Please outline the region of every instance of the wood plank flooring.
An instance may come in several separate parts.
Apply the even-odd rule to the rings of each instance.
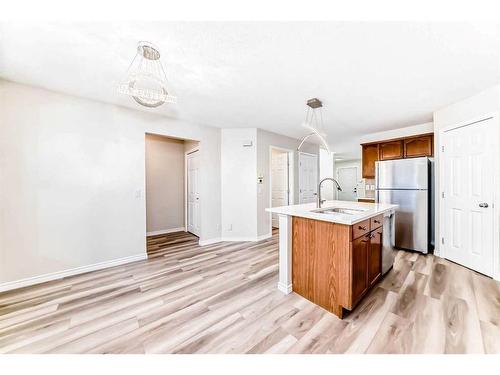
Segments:
[[[278,269],[278,236],[276,230],[272,238],[256,243],[224,243],[200,247],[196,237],[184,232],[148,237],[149,259],[0,294],[0,353],[500,353],[500,283],[441,258],[398,251],[394,267],[352,313],[343,320],[295,294],[285,296],[276,289]]]

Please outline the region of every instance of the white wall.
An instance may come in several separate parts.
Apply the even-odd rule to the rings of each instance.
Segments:
[[[221,146],[222,164],[222,239],[227,240],[253,240],[270,235],[271,225],[271,214],[266,212],[265,208],[271,207],[270,166],[270,160],[271,146],[292,150],[294,154],[293,162],[294,166],[294,203],[298,202],[298,153],[296,149],[299,143],[296,139],[255,128],[247,128],[245,129],[222,129]],[[305,144],[303,151],[318,154],[319,146],[312,144]],[[243,142],[252,142],[252,147],[243,147]],[[257,183],[258,176],[263,176],[263,184]]]
[[[145,132],[200,141],[201,183],[201,239],[220,238],[221,205],[220,200],[220,129],[199,126],[165,117],[65,95],[0,80],[0,284],[131,257],[145,256],[146,213],[145,208]]]
[[[500,112],[500,85],[496,85],[475,95],[435,111],[433,117],[435,129],[434,134],[435,155],[436,183],[435,195],[436,209],[436,229],[435,233],[436,243],[436,253],[439,254],[439,248],[441,235],[440,230],[440,213],[439,209],[440,195],[444,188],[439,178],[440,152],[441,146],[440,131],[445,128],[460,123],[477,119],[482,116]]]
[[[328,152],[325,148],[319,148],[319,180],[330,177],[336,179],[335,170],[335,162],[333,154]],[[321,190],[321,195],[322,199],[332,200],[337,198],[337,189],[333,182],[329,181],[325,181],[322,185]]]
[[[365,135],[361,137],[360,144],[363,143],[373,142],[377,141],[410,136],[422,134],[427,133],[432,133],[434,130],[434,125],[432,121],[427,123],[419,124],[411,126],[389,130],[387,131],[371,133]]]
[[[257,175],[263,176],[263,183],[258,187],[257,198],[257,216],[258,236],[266,236],[271,234],[271,214],[265,211],[265,208],[271,207],[270,165],[270,147],[273,146],[286,149],[293,150],[294,154],[293,164],[294,168],[293,174],[294,184],[293,190],[294,194],[293,199],[294,204],[298,204],[299,198],[299,190],[298,155],[297,148],[299,144],[299,140],[260,129],[257,129]],[[315,144],[305,143],[301,149],[301,151],[319,155],[319,146]],[[319,156],[318,158],[318,169],[319,167]],[[253,182],[256,183],[256,177]]]
[[[257,197],[257,129],[253,128],[245,129],[222,129],[221,138],[222,214],[222,237],[238,240],[247,240],[255,239],[257,235],[257,211],[256,207]],[[250,147],[243,147],[244,142],[252,142]]]
[[[184,158],[185,147],[184,142],[185,141],[156,135],[146,134],[146,221],[148,234],[182,228],[184,228],[184,213],[185,209],[184,192]]]

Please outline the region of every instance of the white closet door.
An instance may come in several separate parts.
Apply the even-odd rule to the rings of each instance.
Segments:
[[[338,181],[343,191],[338,191],[338,200],[357,201],[357,167],[345,167],[337,169]],[[336,189],[336,186],[333,186],[333,189]]]
[[[307,203],[316,202],[317,196],[318,172],[318,159],[317,155],[308,154],[304,153],[299,153],[299,203]]]
[[[288,171],[288,152],[283,152],[281,153],[274,153],[272,156],[271,171],[272,175],[271,177],[272,181],[271,202],[272,207],[277,207],[284,206],[289,204],[289,199],[288,178],[289,180]],[[273,213],[272,216],[272,226],[278,229],[279,225],[278,215]]]
[[[196,151],[188,155],[187,160],[187,197],[188,201],[187,218],[187,230],[198,237],[200,234],[200,208],[199,185],[199,152]]]
[[[493,222],[494,218],[493,207],[494,187],[494,176],[492,171],[498,164],[495,159],[495,142],[498,142],[495,126],[498,126],[493,119],[489,119],[451,130],[444,133],[444,151],[442,151],[444,166],[444,178],[445,232],[444,239],[445,257],[453,261],[489,276],[493,275],[493,261],[494,231]]]

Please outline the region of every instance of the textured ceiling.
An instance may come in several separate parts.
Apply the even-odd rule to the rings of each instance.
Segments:
[[[444,23],[366,23],[344,22],[306,23],[220,23],[125,22],[109,23],[4,23],[0,24],[0,77],[57,91],[142,110],[132,99],[117,93],[116,86],[124,77],[139,40],[149,40],[160,48],[173,94],[178,97],[178,104],[145,110],[206,125],[221,127],[257,127],[295,137],[307,134],[300,125],[305,115],[305,103],[308,98],[317,97],[323,101],[325,126],[329,142],[337,152],[348,153],[361,135],[431,121],[434,110],[500,82],[500,29],[496,24]]]

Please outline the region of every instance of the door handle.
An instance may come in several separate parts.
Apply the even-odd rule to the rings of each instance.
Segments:
[[[489,206],[488,203],[481,203],[480,202],[479,207],[483,208],[487,208]]]

